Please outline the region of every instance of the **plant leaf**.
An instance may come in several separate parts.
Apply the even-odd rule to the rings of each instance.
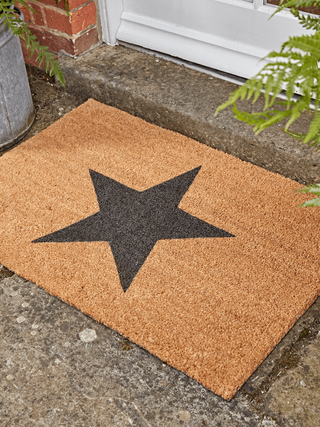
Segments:
[[[320,197],[320,184],[315,184],[317,183],[309,185],[295,191],[302,193],[311,193],[315,195]]]
[[[320,197],[314,199],[312,199],[305,202],[298,207],[316,207],[320,206]]]

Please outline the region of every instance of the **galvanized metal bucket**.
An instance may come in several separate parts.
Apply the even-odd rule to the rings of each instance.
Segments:
[[[0,152],[17,142],[21,139],[31,126],[34,120],[35,114],[29,84],[22,52],[18,36],[12,34],[9,30],[7,25],[3,26],[4,19],[0,19],[0,24]],[[20,19],[23,19],[23,15],[20,11]]]

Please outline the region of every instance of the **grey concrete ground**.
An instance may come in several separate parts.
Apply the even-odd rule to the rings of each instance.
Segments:
[[[292,329],[231,400],[225,401],[184,374],[163,363],[143,349],[124,339],[116,332],[102,325],[33,284],[24,280],[0,265],[0,426],[42,426],[53,427],[158,426],[267,427],[320,427],[320,299],[301,317]],[[81,103],[84,97],[75,97],[62,89],[40,71],[29,67],[29,77],[37,113],[36,121],[27,138],[39,132]]]
[[[101,325],[29,282],[25,282],[15,275],[0,281],[1,307],[1,347],[0,362],[1,366],[0,417],[2,426],[102,426],[142,426],[225,426],[232,427],[249,426],[269,427],[277,425],[250,409],[249,400],[240,394],[232,401],[226,402],[180,372],[168,366],[139,347],[124,340],[114,331]]]

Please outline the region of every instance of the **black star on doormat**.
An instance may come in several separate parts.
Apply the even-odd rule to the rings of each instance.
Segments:
[[[201,166],[179,176],[141,192],[128,187],[112,179],[90,169],[91,178],[95,189],[100,211],[71,225],[33,241],[32,243],[49,242],[85,242],[104,241],[110,244],[119,275],[120,280],[124,293],[128,289],[134,278],[142,266],[158,240],[167,239],[179,239],[225,237],[236,237],[231,234],[208,223],[178,208],[180,202],[197,175]]]

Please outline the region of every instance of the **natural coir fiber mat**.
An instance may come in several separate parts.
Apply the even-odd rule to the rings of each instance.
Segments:
[[[4,155],[0,160],[0,263],[120,333],[228,400],[257,367],[319,294],[319,237],[320,209],[297,207],[309,197],[294,191],[300,184],[210,148],[186,137],[150,124],[111,107],[89,100],[41,133]]]

